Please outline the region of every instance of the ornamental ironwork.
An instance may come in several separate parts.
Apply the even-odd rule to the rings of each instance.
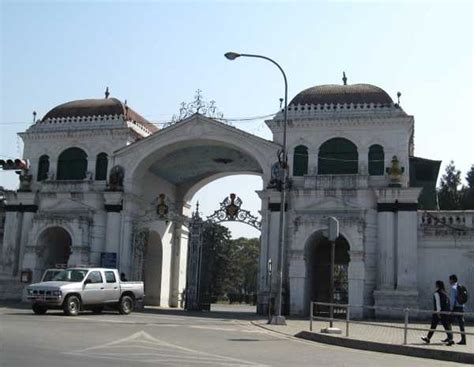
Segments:
[[[167,125],[169,126],[179,122],[197,113],[207,117],[213,118],[221,120],[224,116],[223,113],[218,110],[216,103],[214,100],[208,102],[203,100],[202,91],[198,89],[194,97],[193,101],[188,103],[182,102],[180,106],[179,113],[172,116],[172,121]]]
[[[244,223],[249,225],[257,229],[257,230],[261,230],[261,223],[256,216],[252,215],[249,211],[241,208],[243,202],[236,194],[232,193],[220,203],[220,208],[211,215],[207,217],[207,220],[214,223],[218,223],[228,221],[232,221]]]

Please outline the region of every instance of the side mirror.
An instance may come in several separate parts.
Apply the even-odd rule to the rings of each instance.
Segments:
[[[91,279],[87,279],[84,281],[84,285],[86,285],[92,283]]]

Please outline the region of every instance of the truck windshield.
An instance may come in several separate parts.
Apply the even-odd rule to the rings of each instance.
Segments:
[[[47,270],[43,276],[43,277],[42,281],[44,282],[53,280],[54,276],[55,276],[62,271],[60,270]]]
[[[62,271],[53,278],[54,281],[58,281],[77,282],[81,282],[87,274],[87,270],[77,269],[67,269]]]

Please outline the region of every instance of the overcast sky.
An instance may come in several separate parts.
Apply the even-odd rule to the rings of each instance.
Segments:
[[[20,157],[22,145],[16,134],[31,125],[33,109],[41,117],[56,105],[75,99],[100,98],[108,85],[112,96],[127,101],[130,106],[149,119],[159,123],[170,119],[182,101],[192,101],[196,89],[201,89],[206,100],[214,99],[225,117],[232,118],[266,115],[277,111],[283,92],[283,82],[277,68],[261,60],[241,59],[231,62],[222,57],[228,51],[264,54],[277,60],[286,71],[289,81],[289,99],[305,88],[318,84],[341,83],[342,71],[346,72],[349,83],[370,83],[382,87],[396,100],[396,92],[401,90],[401,105],[407,113],[415,116],[415,152],[417,156],[444,161],[441,169],[452,159],[464,175],[474,160],[474,75],[473,68],[474,26],[473,5],[469,2],[353,2],[189,1],[162,2],[60,1],[2,1],[1,6],[1,33],[0,158]],[[258,211],[260,204],[254,191],[261,188],[261,179],[257,177],[232,176],[221,181],[216,181],[197,193],[204,214],[210,214],[230,191],[236,191],[252,211]],[[262,120],[234,123],[235,126],[269,139],[271,135]],[[0,184],[8,188],[16,188],[17,175],[0,171]],[[259,234],[248,226],[231,227],[234,235],[250,236]]]

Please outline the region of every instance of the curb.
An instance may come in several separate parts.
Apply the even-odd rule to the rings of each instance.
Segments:
[[[376,342],[332,336],[306,331],[302,331],[294,335],[295,337],[307,340],[315,341],[321,343],[356,349],[379,352],[395,354],[421,358],[435,359],[438,360],[455,362],[459,363],[474,364],[474,354],[454,351],[428,349],[420,347],[413,347],[402,345],[388,344]]]

